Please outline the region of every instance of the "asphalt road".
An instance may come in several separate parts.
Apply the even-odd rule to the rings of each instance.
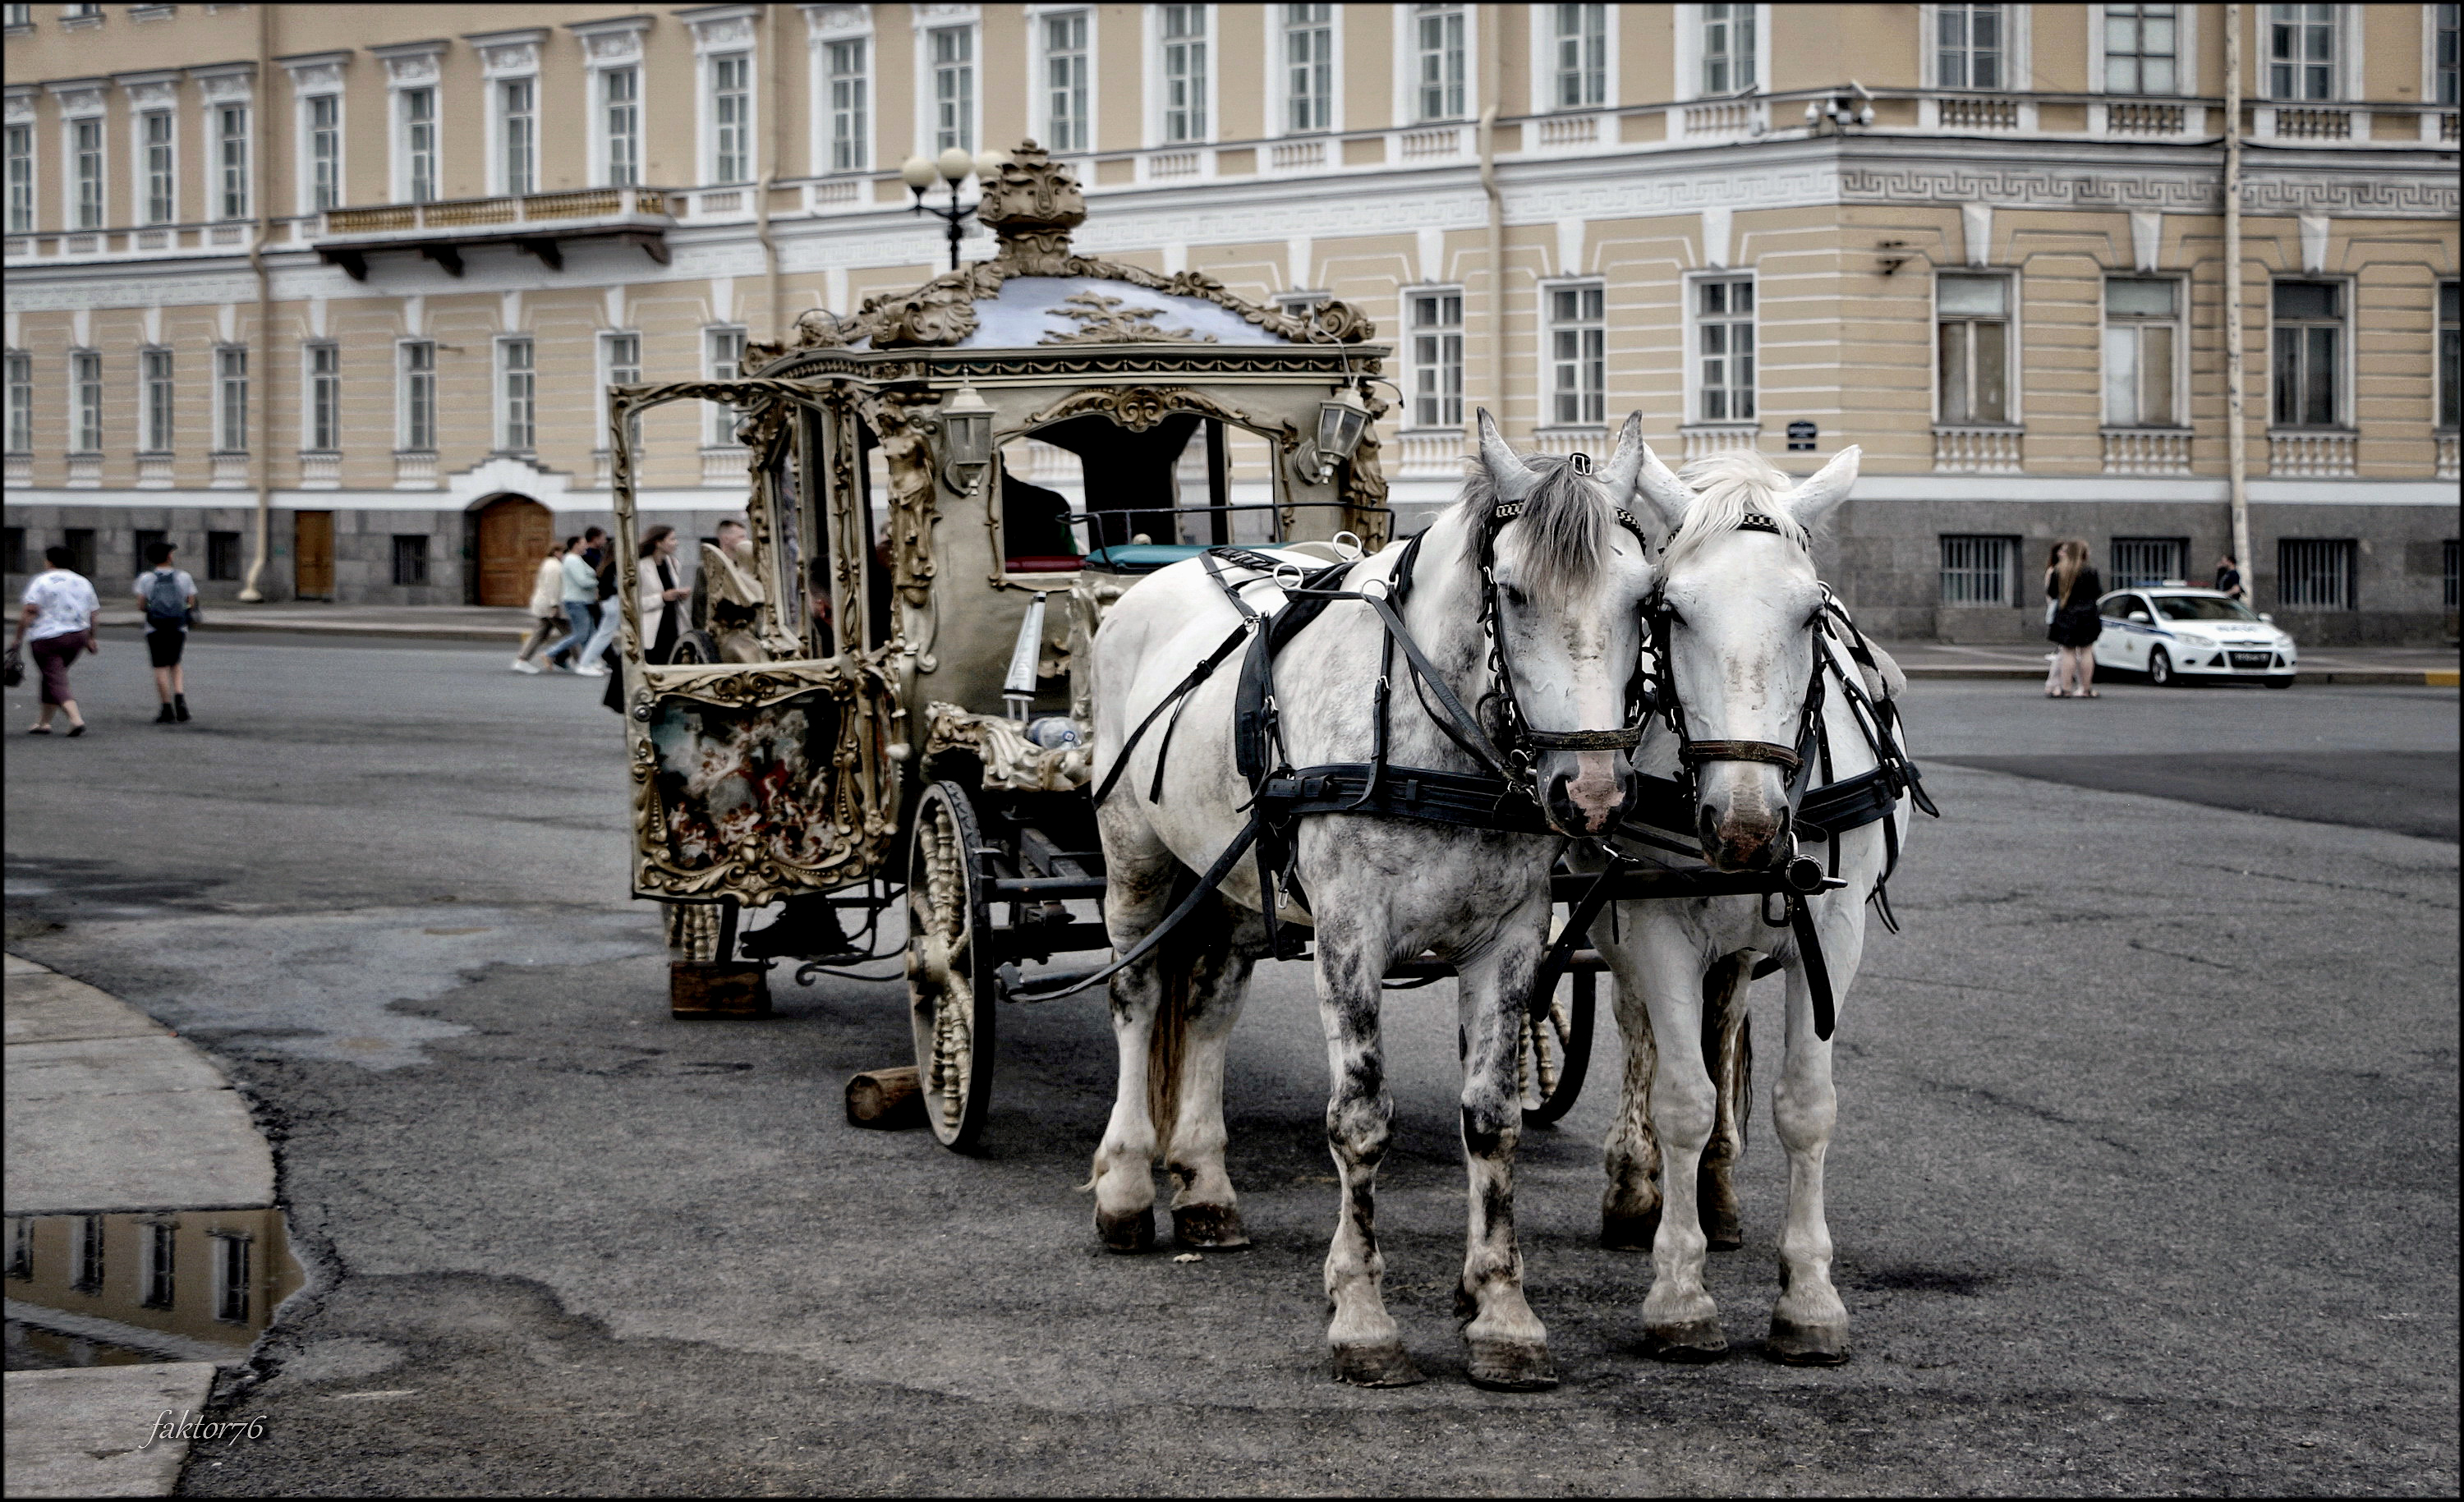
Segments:
[[[1525,1138],[1519,1205],[1530,1290],[1568,1382],[1552,1394],[1502,1398],[1465,1385],[1448,1308],[1463,1222],[1447,988],[1398,994],[1388,1022],[1399,1136],[1380,1186],[1391,1302],[1432,1382],[1401,1392],[1338,1389],[1323,1378],[1318,1269],[1335,1207],[1321,1132],[1325,1066],[1305,971],[1279,966],[1258,985],[1232,1051],[1232,1165],[1257,1249],[1186,1263],[1098,1252],[1081,1183],[1110,1099],[1111,1043],[1099,1005],[1082,1000],[1005,1012],[993,1131],[979,1159],[843,1122],[843,1079],[908,1051],[896,985],[779,986],[779,1019],[682,1025],[668,1019],[654,923],[625,898],[624,771],[596,683],[517,678],[487,649],[210,642],[195,654],[192,726],[157,729],[133,638],[79,671],[94,734],[30,741],[31,690],[7,694],[9,944],[149,1009],[226,1060],[273,1131],[312,1291],[285,1309],[237,1412],[268,1414],[265,1439],[198,1453],[183,1484],[195,1492],[1243,1491],[2453,1493],[2457,1486],[2457,845],[2302,800],[2303,781],[2212,758],[2337,757],[2359,777],[2442,757],[2453,832],[2456,695],[2364,686],[2231,695],[2114,686],[2096,704],[2048,703],[2018,682],[1920,687],[1908,708],[1946,821],[1921,827],[1893,894],[1907,932],[1877,936],[1843,1016],[1830,1208],[1858,1360],[1837,1371],[1783,1370],[1751,1358],[1771,1299],[1782,1164],[1760,1106],[1744,1177],[1749,1251],[1716,1255],[1710,1280],[1740,1353],[1715,1367],[1659,1367],[1635,1355],[1649,1261],[1594,1244],[1615,1034],[1565,1125]],[[2237,788],[2197,800],[1982,770],[1992,757],[2229,767]],[[1753,1001],[1767,1071],[1778,1055],[1773,996]]]

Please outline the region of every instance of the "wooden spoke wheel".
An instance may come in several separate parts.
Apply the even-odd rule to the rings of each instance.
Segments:
[[[942,1144],[961,1153],[973,1149],[982,1133],[991,1097],[997,1008],[1001,990],[987,899],[990,879],[980,831],[965,788],[942,780],[926,786],[915,807],[908,867],[909,933],[906,963],[917,1071],[928,1123]]]
[[[1562,1118],[1577,1099],[1586,1076],[1595,1025],[1597,971],[1569,969],[1555,978],[1547,1012],[1535,1018],[1528,1009],[1524,1015],[1519,1071],[1524,1122],[1532,1126],[1551,1124]]]

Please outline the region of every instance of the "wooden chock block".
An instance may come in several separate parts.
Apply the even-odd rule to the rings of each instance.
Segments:
[[[767,966],[758,962],[718,962],[671,961],[671,1004],[672,1016],[679,1019],[767,1017],[771,1014],[771,1002],[766,981]]]
[[[846,1110],[850,1124],[881,1129],[901,1129],[927,1124],[918,1071],[913,1065],[862,1072],[850,1078],[846,1090]]]

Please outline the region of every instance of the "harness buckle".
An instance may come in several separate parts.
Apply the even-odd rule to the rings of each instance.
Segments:
[[[1349,531],[1339,531],[1331,540],[1331,545],[1345,555],[1344,561],[1355,561],[1365,555],[1365,548],[1361,538],[1355,533]]]
[[[1287,560],[1278,563],[1269,577],[1276,587],[1288,591],[1298,587],[1305,576],[1298,565]]]

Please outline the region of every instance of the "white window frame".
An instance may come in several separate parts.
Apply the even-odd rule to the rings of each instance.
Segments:
[[[491,196],[521,197],[539,192],[539,87],[535,74],[498,76],[485,80],[488,93],[488,189]]]
[[[39,222],[39,178],[35,144],[36,125],[31,120],[6,124],[6,152],[7,234],[33,234]]]
[[[106,115],[99,109],[61,119],[61,144],[64,160],[63,187],[63,228],[71,232],[91,232],[104,229],[109,223],[108,123]],[[84,217],[86,175],[80,160],[90,157],[93,163],[94,218],[90,224]],[[89,125],[93,128],[95,144],[90,153],[79,144],[78,129]]]
[[[1770,85],[1773,6],[1756,3],[1753,17],[1756,34],[1755,82],[1751,88],[1731,90],[1717,96],[1708,95],[1703,88],[1704,37],[1705,16],[1701,4],[1682,4],[1675,7],[1676,25],[1672,50],[1675,66],[1674,98],[1681,102],[1708,98],[1749,98],[1768,92]]]
[[[33,360],[30,351],[11,349],[5,352],[5,369],[0,371],[0,383],[5,383],[6,414],[5,451],[13,454],[31,454],[33,446]]]
[[[646,180],[645,129],[649,77],[643,37],[650,23],[648,17],[624,17],[608,21],[574,23],[567,25],[580,43],[584,62],[584,100],[587,181],[594,186],[640,185]],[[615,183],[612,141],[607,120],[606,74],[628,70],[634,74],[633,183]]]
[[[494,451],[502,454],[526,455],[536,453],[538,434],[538,372],[536,337],[526,330],[498,335],[493,341],[493,365]],[[517,349],[522,357],[518,365],[512,357]]]
[[[2120,95],[2106,88],[2105,6],[2101,2],[2087,6],[2088,42],[2088,92],[2119,98],[2139,98],[2161,99],[2197,97],[2198,18],[2203,7],[2193,4],[2175,5],[2175,88],[2168,94]]]
[[[1477,7],[1470,4],[1452,5],[1463,20],[1463,110],[1460,113],[1424,116],[1421,111],[1421,51],[1419,34],[1419,6],[1410,0],[1393,6],[1395,45],[1393,117],[1397,126],[1450,123],[1471,120],[1477,113],[1478,81],[1480,76],[1480,32]]]
[[[1168,149],[1204,145],[1219,140],[1221,121],[1218,95],[1222,67],[1219,6],[1211,3],[1198,4],[1205,29],[1200,41],[1206,50],[1199,107],[1204,110],[1203,129],[1184,140],[1173,140],[1169,134],[1170,98],[1166,62],[1170,43],[1165,36],[1166,4],[1151,4],[1146,7],[1148,70],[1146,74],[1147,141],[1151,146]]]
[[[2464,395],[2464,380],[2450,370],[2444,356],[2449,330],[2457,330],[2458,340],[2464,340],[2464,327],[2447,320],[2440,306],[2443,293],[2455,290],[2459,301],[2464,301],[2464,288],[2454,276],[2437,278],[2433,283],[2431,313],[2432,343],[2431,347],[2433,398],[2431,415],[2434,431],[2453,434],[2460,427],[2458,422],[2445,420],[2445,407]]]
[[[211,217],[218,222],[242,222],[253,217],[254,196],[253,99],[209,102],[210,180],[209,189]],[[238,120],[236,132],[231,128],[233,116]]]
[[[707,53],[696,60],[701,148],[696,173],[704,184],[715,186],[743,186],[758,181],[759,174],[756,54],[751,45]],[[740,117],[734,127],[738,144],[736,177],[726,174],[724,127],[719,119],[720,71],[732,63],[744,69],[740,94],[732,89],[727,93],[741,99]]]
[[[1550,278],[1539,282],[1539,356],[1541,413],[1536,429],[1585,431],[1604,429],[1606,423],[1608,389],[1606,337],[1609,325],[1606,309],[1607,281],[1599,276]],[[1600,338],[1598,390],[1591,392],[1581,384],[1580,367],[1589,362],[1577,352],[1576,415],[1572,421],[1558,416],[1557,399],[1562,393],[1556,382],[1558,359],[1555,350],[1557,333],[1568,327],[1579,330],[1596,329]],[[1601,313],[1596,324],[1578,316],[1572,325],[1559,324],[1554,316],[1553,299],[1560,294],[1596,292],[1601,299]],[[1594,417],[1583,410],[1584,400],[1596,396],[1600,413]]]
[[[1955,609],[2010,608],[2022,602],[2020,581],[2023,539],[2005,533],[1937,533],[1937,606]],[[1945,545],[1956,540],[1968,543],[1992,543],[2000,553],[1998,598],[1951,599],[1943,588],[1943,576],[1951,572],[1946,560],[1940,560]],[[1984,577],[1986,570],[1969,566],[1959,572],[1972,577]]]
[[[1936,427],[1971,427],[2020,429],[2024,424],[2022,372],[2025,368],[2023,357],[2022,279],[2016,270],[1994,267],[1946,267],[1937,269],[1932,286],[1928,287],[1929,314],[1927,336],[1929,403]],[[1940,328],[1944,317],[1940,306],[1940,283],[1944,276],[1998,278],[2005,283],[2005,416],[1998,422],[1967,418],[1951,419],[1943,412],[1943,376],[1940,358]],[[1953,317],[1966,319],[1974,316],[1956,313]]]
[[[1100,20],[1097,8],[1089,4],[1028,5],[1025,14],[1030,58],[1030,89],[1029,115],[1035,139],[1054,157],[1081,157],[1095,151],[1102,87],[1099,54]],[[1048,72],[1053,54],[1047,44],[1046,22],[1076,16],[1083,24],[1084,99],[1077,122],[1083,128],[1083,141],[1073,146],[1061,141],[1051,105],[1054,90]]]
[[[702,356],[705,381],[729,381],[740,379],[748,330],[743,324],[707,324],[702,331]],[[737,410],[729,403],[715,402],[703,403],[709,417],[704,446],[715,447],[736,446],[737,443],[733,430],[737,419]],[[722,340],[732,340],[733,360],[720,359]]]
[[[2029,93],[2032,71],[2032,26],[2035,7],[2026,3],[2003,5],[2002,81],[1991,89],[1977,89],[1972,83],[1957,86],[1956,92],[1993,95]],[[1928,91],[1947,88],[1939,79],[1939,4],[1919,5],[1921,30],[1918,38],[1921,86]]]
[[[2437,12],[2448,8],[2437,4],[2426,4],[2422,6],[2423,19],[2421,98],[2424,103],[2437,109],[2454,109],[2459,106],[2456,100],[2442,101],[2438,95],[2439,71],[2436,51],[2439,29]],[[2431,139],[2438,127],[2434,118],[2425,114],[2422,123],[2425,141]],[[2459,94],[2464,94],[2464,76],[2458,76]],[[2464,47],[2464,35],[2459,35],[2459,47]],[[2459,58],[2459,66],[2464,66],[2464,58]]]
[[[972,12],[945,12],[919,6],[910,8],[913,15],[913,116],[917,154],[934,159],[945,148],[939,142],[938,64],[934,55],[935,33],[964,33],[968,40],[968,57],[965,63],[969,77],[965,133],[971,155],[982,141],[982,116],[985,76],[982,30],[979,16]]]
[[[879,117],[879,51],[869,6],[807,7],[808,97],[812,99],[810,157],[814,176],[870,171],[876,158]],[[832,49],[851,45],[863,48],[861,69],[852,76],[862,92],[859,122],[851,137],[853,161],[844,167],[837,162],[839,111],[834,97],[835,80],[844,76],[833,71]]]
[[[591,180],[600,186],[640,186],[643,179],[643,69],[637,62],[589,70],[587,82],[590,120]],[[615,127],[614,113],[620,106],[629,111],[629,128],[621,134]],[[627,78],[630,97],[620,101],[612,97],[616,78]],[[620,178],[617,145],[620,140],[626,143],[623,182]]]
[[[249,452],[249,347],[240,343],[216,345],[213,371],[214,385],[213,453],[244,455]]]
[[[1324,94],[1328,122],[1304,128],[1293,125],[1290,117],[1294,97],[1291,87],[1291,65],[1286,49],[1292,28],[1284,4],[1265,7],[1265,23],[1267,32],[1265,90],[1268,111],[1265,135],[1278,139],[1328,136],[1344,130],[1343,101],[1345,7],[1340,3],[1329,3],[1322,25],[1328,33],[1327,85]]]
[[[342,403],[341,385],[340,341],[323,337],[305,341],[300,346],[300,450],[305,453],[338,453],[341,451]],[[333,352],[333,368],[325,373],[317,370],[317,356],[321,351]],[[329,422],[324,410],[328,390],[331,398]],[[331,380],[331,388],[319,387],[320,380]],[[319,433],[319,424],[323,422],[327,431]],[[319,445],[319,438],[325,438],[331,442]]]
[[[166,455],[175,451],[177,417],[176,365],[172,349],[162,346],[145,346],[139,350],[139,453]]]
[[[1557,60],[1556,5],[1535,4],[1529,7],[1530,74],[1529,97],[1533,114],[1573,113],[1617,107],[1619,103],[1619,58],[1623,4],[1603,5],[1603,98],[1599,102],[1570,105],[1559,103],[1556,97]]]
[[[2259,102],[2302,107],[2357,101],[2366,98],[2363,48],[2365,4],[2339,4],[2332,7],[2334,13],[2328,22],[2337,54],[2330,62],[2331,96],[2321,100],[2289,97],[2279,99],[2273,90],[2273,28],[2276,6],[2271,4],[2255,7],[2255,33],[2251,49],[2255,70],[2254,94]]]
[[[91,348],[72,348],[67,366],[69,399],[70,454],[96,455],[102,451],[105,389],[100,352]]]
[[[2266,303],[2267,336],[2264,347],[2265,408],[2270,432],[2355,432],[2357,370],[2357,280],[2349,274],[2277,274],[2267,283]],[[2326,426],[2309,423],[2281,424],[2277,421],[2276,353],[2278,323],[2275,310],[2277,286],[2285,283],[2315,283],[2335,286],[2340,316],[2335,323],[2340,332],[2335,371],[2334,413]],[[2302,320],[2295,326],[2313,326],[2314,320]]]
[[[431,337],[404,338],[396,342],[396,453],[433,453],[437,446],[436,367],[435,363],[436,342]],[[426,382],[425,435],[420,431],[421,420],[419,384],[423,376]],[[417,351],[426,351],[427,362],[424,368],[414,364]]]
[[[2133,275],[2108,272],[2100,284],[2100,322],[2098,370],[2100,421],[2104,428],[2153,431],[2188,431],[2188,402],[2189,304],[2190,290],[2187,278],[2179,275]],[[2141,328],[2162,324],[2172,328],[2171,368],[2167,374],[2173,421],[2164,424],[2142,424],[2135,411],[2127,422],[2115,419],[2106,403],[2107,342],[2111,329],[2118,327]],[[2126,315],[2117,320],[2112,313],[2107,288],[2116,281],[2164,282],[2174,289],[2174,311],[2169,319]],[[2143,391],[2145,381],[2144,348],[2133,355]]]
[[[592,446],[594,452],[612,452],[609,430],[611,414],[608,387],[620,383],[638,383],[641,377],[642,336],[636,328],[600,330],[595,341],[597,406],[597,436]],[[632,340],[632,359],[629,365],[620,364],[615,358],[614,343],[621,339]],[[638,449],[638,414],[630,424]],[[619,371],[631,371],[629,379],[620,378]]]
[[[320,88],[299,94],[296,98],[297,212],[304,215],[344,207],[347,202],[346,153],[347,149],[346,95],[339,88]],[[319,167],[329,162],[331,170],[331,205],[319,204]],[[315,120],[319,104],[330,104],[334,120],[329,129],[320,129]],[[331,136],[331,157],[319,155],[319,136]]]
[[[393,200],[398,203],[435,202],[441,197],[442,136],[441,85],[433,81],[394,88],[389,100],[394,149]],[[416,162],[420,154],[414,139],[414,125],[425,124],[428,129],[427,197],[418,197],[419,178]],[[413,98],[425,95],[429,112],[426,121],[413,120],[411,106]]]
[[[1760,328],[1761,297],[1758,275],[1752,270],[1715,269],[1687,273],[1683,282],[1683,378],[1684,407],[1689,424],[1721,426],[1761,424],[1759,380],[1762,369]],[[1705,321],[1733,326],[1741,321],[1752,329],[1754,376],[1746,387],[1755,412],[1743,418],[1732,411],[1717,418],[1708,414],[1707,390],[1703,381],[1702,362],[1709,357],[1703,348]],[[1753,310],[1746,315],[1724,314],[1708,317],[1701,310],[1704,286],[1714,283],[1743,283],[1752,290]],[[1736,353],[1731,349],[1718,358],[1733,360]],[[1721,389],[1734,392],[1737,384],[1732,381]]]
[[[1466,325],[1464,311],[1467,299],[1464,287],[1442,284],[1401,288],[1401,351],[1406,379],[1400,427],[1408,431],[1460,433],[1470,411],[1464,385],[1467,362],[1465,352]],[[1444,406],[1449,395],[1441,386],[1430,396],[1439,403],[1438,422],[1430,423],[1420,421],[1421,377],[1425,372],[1446,368],[1442,356],[1434,364],[1420,359],[1419,340],[1424,337],[1443,338],[1449,326],[1454,342],[1457,388],[1451,395],[1456,409],[1452,423],[1445,421]],[[1426,297],[1454,298],[1456,317],[1451,325],[1438,324],[1435,333],[1425,334],[1414,321],[1416,300]]]
[[[170,226],[179,222],[180,180],[177,112],[167,103],[130,110],[133,183],[132,221],[145,227]],[[164,129],[161,168],[158,175],[154,155],[156,143],[147,138],[158,121]],[[163,190],[160,214],[156,212],[156,186],[159,175]]]

